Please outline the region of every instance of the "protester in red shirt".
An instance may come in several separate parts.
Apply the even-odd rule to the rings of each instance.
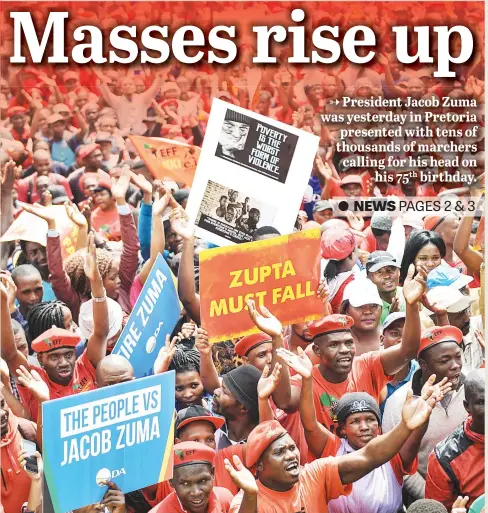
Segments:
[[[164,501],[152,509],[150,513],[228,513],[232,495],[227,489],[214,486],[214,474],[215,452],[212,448],[198,442],[184,442],[174,445],[174,467],[173,478],[169,481],[174,490]]]
[[[485,374],[483,370],[477,369],[468,375],[464,384],[465,390],[465,396],[464,405],[469,414],[468,418],[448,437],[437,445],[429,456],[426,480],[425,497],[437,500],[450,508],[458,496],[469,496],[468,508],[471,503],[485,492],[485,446],[484,442],[485,424]]]
[[[54,327],[45,332],[32,342],[32,349],[37,353],[41,367],[31,366],[24,354],[17,350],[10,322],[8,318],[7,293],[5,287],[1,284],[2,314],[2,356],[7,363],[12,375],[20,375],[19,382],[27,388],[20,387],[24,403],[30,411],[31,418],[41,421],[42,411],[40,407],[42,401],[75,394],[95,388],[95,369],[99,361],[105,356],[109,326],[105,291],[97,265],[93,235],[89,239],[88,253],[86,257],[85,272],[91,284],[94,301],[93,315],[94,319],[94,331],[88,341],[87,348],[81,357],[76,359],[75,347],[80,341],[80,337],[66,330]],[[45,390],[41,390],[42,397],[38,395],[39,390],[35,382],[42,379],[47,385],[49,392],[46,398]],[[4,318],[4,307],[6,307],[6,318]]]

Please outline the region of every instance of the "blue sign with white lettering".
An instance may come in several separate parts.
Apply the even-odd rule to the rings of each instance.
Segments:
[[[172,478],[172,451],[174,436],[174,398],[175,376],[174,370],[164,373],[50,401],[43,403],[43,449],[44,471],[55,512],[65,513],[74,509],[100,502],[108,489],[106,482],[111,481],[126,493]]]
[[[179,300],[175,288],[172,273],[162,256],[158,256],[139,296],[126,325],[115,346],[112,353],[121,355],[128,359],[133,366],[135,378],[143,377],[153,374],[153,366],[159,352],[164,345],[167,334],[171,334],[179,318],[181,312]]]

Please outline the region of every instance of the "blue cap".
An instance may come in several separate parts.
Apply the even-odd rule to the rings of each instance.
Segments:
[[[448,265],[440,265],[428,273],[426,286],[429,289],[440,286],[450,286],[452,285],[459,290],[473,281],[473,277],[462,274],[459,270]]]

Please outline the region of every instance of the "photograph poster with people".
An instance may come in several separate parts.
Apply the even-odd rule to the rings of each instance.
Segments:
[[[186,211],[196,226],[196,235],[219,246],[252,241],[255,230],[264,226],[272,226],[283,234],[292,233],[296,220],[296,212],[299,208],[309,178],[303,169],[312,166],[320,138],[312,134],[239,107],[214,99],[200,156]]]

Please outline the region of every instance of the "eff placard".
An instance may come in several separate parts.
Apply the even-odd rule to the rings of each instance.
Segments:
[[[62,513],[101,501],[107,490],[104,481],[111,480],[125,493],[168,479],[172,476],[172,460],[175,374],[171,371],[165,373],[43,403],[43,448],[44,470],[55,512]]]
[[[258,332],[248,314],[246,304],[249,299],[253,299],[257,305],[265,305],[284,325],[322,317],[324,310],[323,301],[316,296],[320,272],[320,230],[308,230],[266,240],[204,251],[200,255],[200,299],[202,324],[208,332],[212,342],[216,342]]]

